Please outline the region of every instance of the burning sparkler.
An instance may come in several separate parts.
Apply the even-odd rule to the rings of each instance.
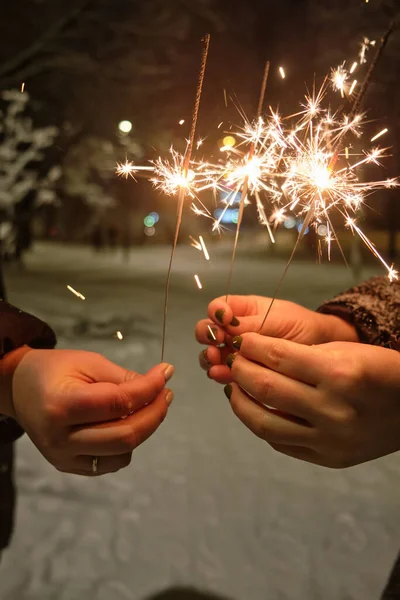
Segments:
[[[213,231],[220,230],[225,213],[240,199],[236,232],[227,288],[229,294],[239,237],[245,207],[254,197],[260,223],[267,227],[271,242],[275,241],[270,222],[276,229],[291,213],[302,222],[298,238],[273,300],[277,295],[300,242],[309,227],[323,231],[329,259],[332,243],[338,240],[332,222],[332,216],[335,211],[343,218],[346,227],[359,236],[387,270],[391,281],[398,276],[394,268],[386,263],[374,246],[357,225],[355,215],[368,196],[377,190],[397,187],[400,183],[394,179],[365,182],[360,179],[358,172],[363,165],[378,165],[388,150],[377,146],[357,152],[349,142],[348,137],[362,138],[364,121],[360,108],[376,66],[393,28],[382,39],[364,80],[359,83],[353,76],[358,66],[367,62],[366,53],[375,43],[365,39],[358,62],[352,62],[349,69],[344,62],[332,71],[320,90],[308,95],[299,112],[285,119],[271,109],[267,117],[261,117],[270,63],[266,64],[256,118],[253,124],[244,118],[244,125],[232,135],[226,137],[221,148],[221,159],[214,163],[192,159],[197,120],[209,46],[209,37],[206,37],[191,130],[185,154],[180,154],[171,147],[169,159],[159,158],[142,167],[127,161],[118,165],[117,172],[122,176],[133,177],[141,170],[150,171],[152,184],[164,193],[178,198],[177,220],[166,285],[162,350],[162,361],[164,356],[169,288],[173,258],[179,234],[185,197],[189,197],[195,214],[213,218],[198,196],[207,190],[225,192],[225,206],[213,223]],[[349,101],[348,110],[343,106],[335,113],[326,102],[329,84]],[[202,236],[198,239],[191,238],[193,246],[204,253],[206,260],[210,258]],[[372,144],[388,132],[386,127],[371,138]],[[200,290],[203,284],[195,274],[196,283]],[[204,140],[198,139],[197,150]],[[280,72],[283,79],[285,74],[281,66]]]

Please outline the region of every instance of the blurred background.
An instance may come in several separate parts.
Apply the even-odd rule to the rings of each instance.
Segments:
[[[153,189],[145,178],[117,178],[114,167],[127,159],[139,164],[167,155],[171,145],[183,152],[189,132],[203,35],[211,32],[211,46],[197,133],[204,141],[201,155],[212,159],[241,120],[235,102],[250,119],[255,113],[265,60],[272,61],[266,104],[292,114],[315,82],[319,86],[330,69],[359,55],[362,40],[380,40],[399,11],[398,0],[287,0],[273,1],[207,0],[4,0],[0,31],[0,296],[49,322],[58,334],[59,346],[95,350],[128,367],[143,371],[159,360],[165,277],[175,224],[176,200]],[[341,472],[330,472],[277,455],[252,437],[232,416],[222,391],[199,371],[192,333],[196,320],[203,317],[209,300],[224,293],[238,209],[227,211],[223,236],[211,231],[210,221],[195,215],[187,203],[172,280],[166,358],[177,366],[175,403],[159,434],[136,452],[131,469],[104,479],[86,481],[52,471],[26,438],[18,443],[17,481],[20,492],[15,538],[0,567],[1,600],[155,599],[254,600],[371,600],[379,596],[400,540],[398,512],[400,497],[398,456]],[[335,248],[330,261],[317,262],[318,235],[311,230],[304,238],[280,295],[312,308],[360,279],[381,272],[379,264],[339,221],[335,223],[349,267]],[[302,222],[289,217],[277,232],[274,247],[257,221],[256,208],[247,207],[231,292],[273,295]],[[392,148],[378,179],[400,174],[400,85],[399,80],[400,30],[396,29],[376,70],[366,99],[368,135],[388,127],[384,143]],[[400,193],[384,189],[373,196],[357,218],[389,264],[399,259]],[[211,255],[209,263],[189,242],[202,234]],[[86,296],[84,302],[66,290],[68,284]],[[211,194],[203,199],[212,212],[217,207]],[[192,274],[198,273],[204,288],[198,291]],[[364,178],[376,177],[367,167]]]

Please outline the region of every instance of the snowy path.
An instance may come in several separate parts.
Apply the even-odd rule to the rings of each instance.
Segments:
[[[18,443],[18,483],[20,491],[17,526],[12,548],[5,554],[0,570],[0,600],[144,600],[172,587],[187,586],[211,592],[203,599],[254,600],[376,600],[395,556],[400,538],[400,463],[398,455],[342,472],[325,470],[280,456],[254,437],[233,417],[221,389],[206,378],[197,365],[198,348],[191,335],[195,321],[203,316],[209,299],[224,292],[228,256],[220,252],[209,265],[196,250],[184,248],[178,250],[171,296],[167,359],[176,364],[175,401],[169,416],[157,435],[135,452],[131,468],[113,476],[92,480],[62,475],[45,463],[26,437]],[[9,272],[10,301],[48,320],[59,333],[60,347],[85,348],[101,352],[124,365],[143,371],[159,360],[163,290],[168,250],[161,248],[136,250],[127,265],[114,256],[95,256],[87,249],[67,249],[41,245],[30,255],[26,273]],[[352,283],[348,271],[336,265],[315,266],[301,261],[291,271],[281,295],[312,307]],[[283,269],[283,261],[262,259],[244,252],[238,257],[233,292],[272,293]],[[201,600],[202,595],[174,593],[164,599]],[[65,289],[68,283],[86,295],[86,302],[79,301]],[[192,279],[195,272],[200,274],[205,289],[199,293]],[[126,335],[122,343],[112,336],[118,328]]]

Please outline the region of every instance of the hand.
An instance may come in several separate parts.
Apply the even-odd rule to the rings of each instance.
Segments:
[[[172,391],[163,388],[173,373],[173,367],[166,364],[159,365],[143,376],[114,364],[100,355],[94,353],[64,350],[31,350],[24,354],[14,373],[12,383],[12,416],[17,420],[46,459],[60,471],[77,474],[92,476],[92,457],[98,457],[98,474],[112,473],[130,464],[132,451],[154,433],[166,416],[172,397]]]
[[[211,302],[208,308],[208,319],[199,321],[196,327],[196,337],[198,342],[209,345],[200,355],[200,363],[203,369],[207,370],[210,378],[220,383],[229,383],[231,379],[230,371],[225,365],[226,358],[240,341],[235,338],[249,332],[259,332],[262,323],[271,303],[271,299],[258,296],[229,296],[229,303],[225,303],[225,298],[218,298]],[[272,337],[285,339],[306,345],[319,344],[334,341],[358,341],[357,331],[349,324],[336,316],[320,314],[288,301],[276,300],[260,333]],[[224,349],[217,348],[222,344],[226,345]]]
[[[232,365],[233,384],[225,389],[234,413],[254,434],[268,442],[276,450],[292,457],[331,468],[344,468],[375,459],[400,450],[400,353],[393,350],[363,344],[336,342],[311,347],[284,340],[278,340],[251,333],[244,335],[239,354],[235,358]]]

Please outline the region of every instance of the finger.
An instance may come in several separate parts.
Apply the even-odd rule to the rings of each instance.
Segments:
[[[227,303],[226,297],[217,298],[210,303],[208,307],[208,317],[215,323],[226,327],[230,326],[234,328],[239,326],[240,322],[238,317],[246,316],[254,313],[254,297],[250,296],[229,296]]]
[[[234,359],[232,365],[233,380],[248,394],[262,404],[313,423],[316,413],[316,408],[318,404],[318,394],[316,388],[303,383],[259,365],[238,354]]]
[[[202,344],[210,344],[219,345],[224,343],[226,334],[222,327],[217,325],[212,321],[208,319],[203,320],[198,322],[195,329],[195,336],[198,342]]]
[[[153,434],[165,419],[173,397],[171,390],[164,389],[153,402],[138,412],[123,420],[86,427],[77,428],[70,433],[68,440],[69,445],[75,453],[80,455],[103,456],[121,455],[130,452],[139,446]]]
[[[324,378],[329,367],[328,360],[320,349],[314,346],[308,346],[282,339],[267,337],[253,333],[243,334],[240,349],[240,355],[250,360],[261,364],[275,371],[292,378],[312,385],[316,385]]]
[[[310,445],[314,437],[314,429],[303,424],[298,423],[268,409],[251,399],[245,393],[238,385],[233,383],[226,392],[230,397],[230,403],[235,414],[242,422],[247,427],[258,437],[270,443],[302,446],[307,447]]]
[[[232,352],[233,348],[217,348],[209,345],[209,347],[201,351],[199,355],[199,362],[202,369],[208,371],[212,366],[216,366],[220,365],[226,367],[226,361],[231,352]]]
[[[74,459],[73,464],[71,469],[59,469],[59,470],[91,477],[99,476],[116,472],[130,465],[131,461],[132,453],[125,453],[127,454],[112,456],[99,457],[96,464],[96,470],[93,469],[93,456],[78,456]]]
[[[88,423],[97,423],[110,421],[124,417],[130,413],[137,411],[153,401],[165,386],[165,375],[162,369],[157,368],[144,375],[139,375],[132,372],[127,372],[128,379],[119,385],[107,383],[80,384],[67,390],[68,398],[68,413],[67,420],[69,425],[80,425]]]
[[[208,377],[218,383],[225,385],[230,383],[233,381],[232,374],[231,370],[226,366],[222,365],[218,365],[210,368],[208,372]]]
[[[89,383],[98,382],[102,382],[118,384],[133,380],[138,376],[137,372],[126,369],[110,361],[100,354],[86,352],[82,353],[81,372],[85,382]],[[162,363],[152,368],[147,374],[156,378],[164,377],[164,381],[168,381],[173,376],[173,366],[166,363]]]

